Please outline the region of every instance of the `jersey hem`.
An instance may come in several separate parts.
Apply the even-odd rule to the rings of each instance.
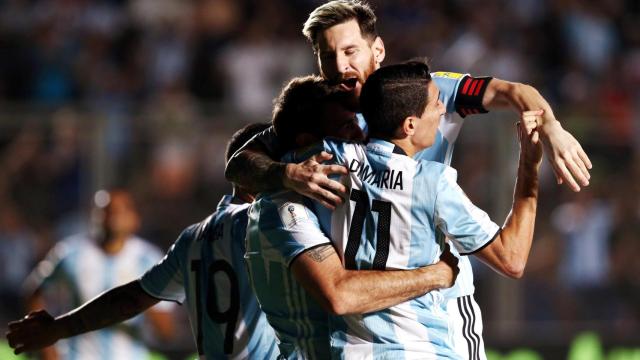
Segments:
[[[499,228],[490,240],[488,241],[483,245],[477,249],[469,252],[464,253],[460,253],[460,255],[466,256],[468,255],[472,255],[480,251],[485,248],[489,245],[495,240],[502,230],[502,228]]]
[[[153,294],[147,289],[145,287],[141,281],[139,281],[140,286],[145,293],[149,296],[155,299],[163,301],[168,301],[176,303],[181,306],[183,305],[183,302],[181,302],[177,300],[164,297]]]

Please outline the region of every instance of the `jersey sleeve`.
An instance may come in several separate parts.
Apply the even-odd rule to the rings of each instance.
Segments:
[[[490,77],[473,77],[467,74],[463,74],[450,72],[436,72],[431,74],[433,79],[440,90],[440,99],[444,104],[448,113],[456,112],[464,118],[468,115],[489,112],[482,106],[482,100],[487,87],[492,78]]]
[[[186,258],[189,245],[194,239],[196,233],[197,225],[193,225],[184,230],[163,258],[140,278],[140,284],[144,291],[150,295],[160,299],[181,303],[185,300],[184,279],[182,260]]]
[[[322,245],[331,244],[330,239],[321,231],[318,219],[314,212],[304,205],[302,196],[294,193],[287,193],[287,196],[275,197],[270,198],[267,205],[262,207],[260,215],[260,230],[265,236],[272,246],[283,258],[288,267],[300,255],[306,251]]]
[[[501,228],[491,220],[486,212],[475,206],[468,198],[456,182],[457,173],[452,167],[445,167],[438,181],[435,208],[435,224],[452,242],[461,255],[469,255],[482,249],[493,241],[499,232]]]

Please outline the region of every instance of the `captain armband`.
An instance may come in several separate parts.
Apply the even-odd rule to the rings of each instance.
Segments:
[[[461,80],[456,94],[455,109],[458,114],[464,118],[468,115],[483,113],[489,112],[482,106],[482,100],[487,87],[492,78],[493,77],[472,77],[467,75]]]

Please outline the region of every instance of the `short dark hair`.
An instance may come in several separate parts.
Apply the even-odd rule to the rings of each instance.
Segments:
[[[304,23],[302,32],[307,39],[313,46],[314,52],[318,52],[318,45],[317,40],[318,34],[327,29],[354,19],[357,20],[360,30],[362,36],[369,40],[373,40],[378,36],[376,28],[376,17],[371,7],[365,1],[355,0],[334,0],[320,6],[311,12],[306,22]]]
[[[276,134],[282,145],[288,150],[296,148],[296,138],[298,134],[308,133],[321,138],[324,134],[321,123],[324,119],[324,111],[323,107],[326,103],[334,101],[343,101],[344,93],[324,79],[315,75],[292,78],[274,101],[272,121]]]
[[[234,154],[246,143],[253,137],[257,134],[267,129],[271,125],[268,123],[252,123],[245,126],[233,134],[227,144],[225,155],[226,162],[228,162],[230,158]]]
[[[427,63],[423,61],[409,61],[409,62],[382,67],[369,76],[363,86],[360,98],[361,111],[368,125],[369,136],[385,139],[390,139],[395,135],[397,130],[408,116],[422,116],[428,100],[428,87],[431,77]]]

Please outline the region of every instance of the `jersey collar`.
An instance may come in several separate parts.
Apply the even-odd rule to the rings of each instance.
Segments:
[[[381,139],[371,138],[367,144],[367,148],[378,152],[389,153],[393,153],[407,156],[406,152],[396,145],[390,142]]]
[[[232,201],[234,197],[232,195],[226,194],[228,195],[224,195],[220,201],[217,206],[219,208],[224,206],[228,206]]]

